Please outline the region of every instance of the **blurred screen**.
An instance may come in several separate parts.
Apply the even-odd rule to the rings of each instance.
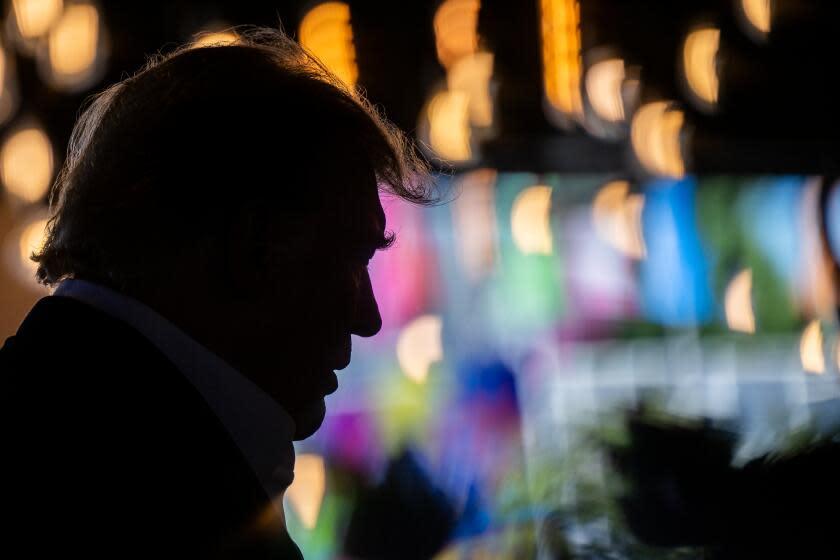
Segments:
[[[623,481],[611,467],[610,448],[627,443],[626,414],[712,428],[731,435],[735,465],[796,444],[803,435],[830,434],[838,422],[837,343],[831,252],[840,205],[833,193],[828,199],[825,232],[821,227],[820,180],[801,176],[745,177],[713,176],[635,183],[611,176],[504,173],[483,169],[437,179],[452,201],[426,210],[383,197],[383,204],[397,244],[373,258],[370,270],[385,326],[376,338],[354,340],[353,365],[339,374],[341,389],[328,399],[328,417],[320,433],[297,446],[317,474],[299,476],[286,498],[290,530],[307,557],[329,558],[343,549],[342,539],[362,540],[378,487],[398,488],[402,476],[413,492],[427,492],[434,505],[418,513],[419,523],[433,525],[436,511],[455,528],[451,543],[439,557],[535,557],[538,550],[614,551],[616,555],[658,557],[631,538],[615,503]],[[424,507],[417,496],[406,501]]]

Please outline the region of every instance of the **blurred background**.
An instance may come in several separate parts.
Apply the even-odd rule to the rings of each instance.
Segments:
[[[17,0],[4,2],[0,32],[0,338],[11,336],[34,301],[48,293],[35,283],[29,255],[42,240],[49,193],[80,106],[87,97],[139,69],[148,56],[186,42],[199,46],[236,42],[236,24],[281,25],[345,81],[361,90],[424,150],[451,202],[425,210],[386,198],[382,201],[398,242],[370,264],[385,327],[375,339],[354,341],[354,359],[328,403],[329,415],[319,434],[298,444],[297,478],[285,497],[290,531],[307,558],[697,558],[697,547],[650,548],[633,535],[620,508],[628,484],[613,468],[610,449],[631,445],[626,412],[727,434],[730,468],[831,435],[840,421],[835,271],[840,241],[840,197],[834,187],[840,151],[836,86],[838,3],[789,0],[361,0],[348,2],[187,0],[107,1]]]

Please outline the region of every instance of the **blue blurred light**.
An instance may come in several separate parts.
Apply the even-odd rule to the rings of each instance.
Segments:
[[[714,307],[712,291],[709,282],[709,267],[697,230],[695,214],[695,198],[696,180],[690,177],[679,180],[664,179],[651,182],[645,187],[645,206],[642,217],[647,256],[642,262],[640,270],[644,313],[653,321],[670,326],[688,326],[706,322],[712,318]]]

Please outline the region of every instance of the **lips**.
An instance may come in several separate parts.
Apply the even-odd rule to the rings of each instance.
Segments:
[[[334,372],[330,372],[325,375],[325,380],[323,388],[325,396],[333,393],[337,390],[338,386],[338,380],[336,375]]]
[[[333,363],[332,368],[335,370],[342,370],[346,368],[350,363],[351,359],[351,346],[349,337],[343,348],[337,353],[335,362]]]

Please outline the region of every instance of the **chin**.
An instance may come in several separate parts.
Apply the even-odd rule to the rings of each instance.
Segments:
[[[320,399],[295,411],[292,415],[295,422],[295,428],[294,441],[304,440],[314,434],[322,424],[324,420],[326,412],[326,407],[324,399]]]

